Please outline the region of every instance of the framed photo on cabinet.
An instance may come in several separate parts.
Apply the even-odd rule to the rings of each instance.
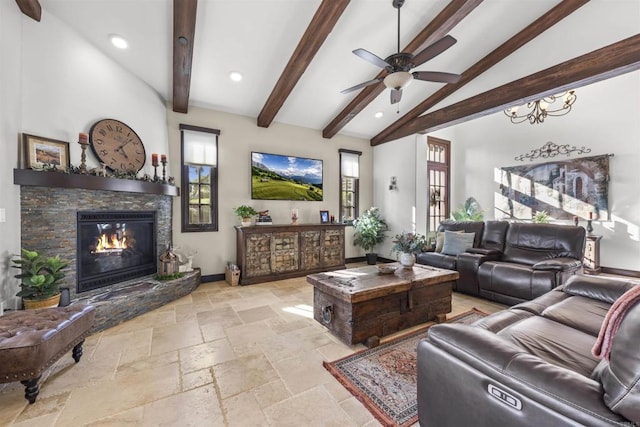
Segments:
[[[329,223],[329,211],[325,210],[321,210],[320,213],[320,220],[321,224],[325,224]]]
[[[68,142],[22,133],[25,157],[26,167],[33,169],[42,169],[46,167],[54,167],[62,171],[66,171],[70,167],[69,148]]]

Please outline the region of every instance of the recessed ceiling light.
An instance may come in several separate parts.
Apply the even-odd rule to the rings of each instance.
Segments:
[[[229,76],[232,81],[237,82],[241,81],[243,77],[241,73],[237,71],[233,71],[229,73]]]
[[[380,119],[378,118],[382,118],[384,114],[382,113],[384,112],[380,111],[375,113],[374,117]]]
[[[112,34],[108,36],[112,44],[116,47],[120,49],[125,49],[128,47],[128,43],[123,37],[116,34]]]

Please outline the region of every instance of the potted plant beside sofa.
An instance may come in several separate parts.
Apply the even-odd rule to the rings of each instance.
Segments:
[[[21,290],[15,295],[23,298],[25,308],[30,309],[52,307],[58,306],[60,299],[60,291],[59,286],[65,274],[62,270],[69,265],[67,261],[62,259],[58,256],[52,257],[44,257],[36,251],[22,249],[20,258],[13,259],[13,267],[21,269],[21,273],[13,277],[21,280]]]
[[[386,237],[385,233],[388,229],[386,222],[381,217],[377,207],[372,207],[367,210],[358,218],[353,221],[354,231],[354,245],[358,246],[364,249],[366,253],[367,264],[371,265],[375,265],[377,260],[377,254],[372,252],[373,248],[378,244],[383,242]]]
[[[404,232],[394,236],[392,251],[398,254],[398,260],[404,267],[409,268],[415,264],[416,258],[416,254],[426,251],[428,246],[428,242],[424,234]]]

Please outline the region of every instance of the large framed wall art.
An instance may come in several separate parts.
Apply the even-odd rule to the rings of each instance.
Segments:
[[[501,187],[495,198],[495,218],[514,219],[531,219],[537,212],[546,211],[552,219],[569,220],[575,217],[584,219],[609,220],[608,195],[609,169],[609,159],[611,155],[602,155],[519,166],[505,167],[496,170],[496,180]]]

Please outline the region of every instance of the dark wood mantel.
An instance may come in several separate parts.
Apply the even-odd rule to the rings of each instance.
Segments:
[[[91,175],[69,174],[55,172],[37,171],[29,169],[14,169],[14,184],[25,186],[34,186],[83,189],[94,190],[101,190],[162,195],[179,196],[180,194],[179,188],[173,185],[160,183],[95,176]]]

